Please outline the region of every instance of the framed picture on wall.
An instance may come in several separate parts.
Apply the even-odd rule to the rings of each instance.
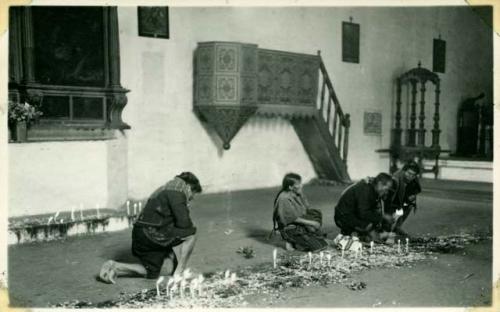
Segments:
[[[437,39],[434,39],[433,44],[433,72],[445,73],[445,65],[446,45],[446,41],[442,40],[441,38]]]
[[[355,63],[359,63],[360,59],[360,25],[356,23],[348,22],[342,22],[342,61],[345,62]]]
[[[147,37],[162,38],[169,39],[169,11],[167,6],[159,7],[147,7],[143,6],[138,8],[138,28],[139,36]]]
[[[382,133],[382,115],[380,111],[365,111],[364,114],[363,122],[364,128],[364,133],[365,135],[369,135],[380,136]]]

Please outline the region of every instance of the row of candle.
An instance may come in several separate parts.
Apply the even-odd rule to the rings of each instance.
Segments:
[[[54,215],[54,216],[49,217],[47,224],[48,225],[50,225],[52,222],[57,223],[58,223],[58,218],[60,214],[60,213],[58,210]],[[70,218],[72,222],[76,221],[75,212],[75,208],[73,207],[72,206],[71,211]],[[100,205],[98,204],[96,204],[96,212],[98,220],[101,217],[100,212]],[[80,220],[82,220],[84,219],[83,212],[83,204],[80,204]],[[61,218],[59,221],[59,223],[63,223],[64,221],[65,220]]]
[[[273,268],[275,269],[277,268],[278,254],[276,247],[273,251]],[[362,255],[363,249],[363,245],[360,245],[359,249],[355,249],[355,258],[357,259],[359,255]],[[308,252],[308,261],[309,259],[308,267],[310,267],[312,263],[312,252]],[[331,257],[333,256],[329,252],[326,256],[328,265],[329,267],[331,263]],[[374,243],[372,240],[370,243],[370,254],[374,254]],[[407,254],[409,251],[409,238],[406,238],[406,243],[405,250]],[[319,254],[320,258],[320,264],[323,265],[324,252],[320,252]],[[398,240],[398,244],[397,249],[399,254],[401,254],[401,240]],[[344,258],[345,254],[345,245],[343,245],[341,251],[341,258]]]
[[[137,215],[137,213],[142,211],[142,202],[137,202],[139,203],[134,203],[133,208],[133,215]],[[61,212],[57,211],[54,216],[49,217],[47,224],[48,225],[49,225],[53,222],[58,224],[58,222],[57,218],[58,218],[60,213]],[[72,207],[70,217],[71,221],[76,221],[75,211],[75,207]],[[101,215],[100,212],[100,208],[101,208],[99,204],[96,204],[96,211],[97,219],[100,219]],[[84,220],[83,211],[83,204],[80,204],[80,220]],[[130,203],[129,199],[126,203],[127,211],[127,216],[130,216]],[[64,219],[59,219],[59,223],[63,223]]]
[[[142,202],[138,202],[133,204],[133,215],[137,215],[138,211],[140,213],[142,210]],[[127,212],[127,216],[129,216],[131,215],[130,202],[131,201],[127,200],[126,205]]]
[[[202,297],[204,295],[203,290],[203,286],[204,278],[202,274],[199,274],[197,278],[192,278],[192,275],[189,269],[186,269],[182,275],[175,275],[167,280],[165,284],[165,295],[172,301],[174,297],[174,294],[178,291],[181,298],[184,299],[185,297],[186,288],[189,289],[190,295],[192,299],[196,298],[196,292],[198,293],[198,297]],[[228,269],[225,273],[224,282],[227,286],[234,285],[237,279],[236,273],[231,273]],[[160,297],[161,295],[160,286],[165,280],[165,276],[160,276],[156,283],[156,288],[157,296]]]

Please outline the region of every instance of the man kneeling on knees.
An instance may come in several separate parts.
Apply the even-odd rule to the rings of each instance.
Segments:
[[[392,179],[390,175],[385,173],[380,173],[374,178],[370,178],[364,179],[350,186],[343,191],[335,209],[335,213],[334,220],[336,224],[341,230],[341,235],[356,236],[373,240],[377,237],[375,231],[381,224],[383,217],[381,206],[381,201],[388,191],[392,186]]]
[[[143,210],[134,225],[132,233],[132,254],[140,259],[141,264],[122,263],[110,260],[103,264],[99,276],[102,281],[108,283],[115,283],[115,278],[121,276],[137,276],[155,279],[160,275],[161,269],[165,261],[169,273],[175,275],[182,274],[186,266],[194,246],[196,229],[190,217],[190,204],[195,194],[202,191],[198,178],[190,172],[184,172],[156,190],[149,198]]]

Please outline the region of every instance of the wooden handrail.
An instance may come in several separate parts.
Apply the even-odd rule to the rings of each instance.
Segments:
[[[336,147],[340,157],[345,165],[347,162],[349,137],[350,119],[350,115],[343,112],[329,76],[322,59],[320,51],[318,51],[319,66],[322,77],[322,83],[320,99],[320,104],[318,110],[322,119],[325,124],[332,142]],[[324,115],[325,111],[324,109],[325,99],[325,85],[328,90],[328,93],[326,103],[326,116]],[[333,118],[332,125],[330,125],[331,114],[332,106],[334,106]]]

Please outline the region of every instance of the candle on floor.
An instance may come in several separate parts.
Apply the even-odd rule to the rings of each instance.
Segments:
[[[201,273],[198,277],[198,296],[201,297],[203,293],[203,284],[204,278],[202,274]]]
[[[320,255],[320,264],[322,267],[323,263],[323,260],[324,254],[321,250]]]
[[[182,279],[180,283],[180,294],[181,298],[184,298],[184,293],[186,286],[186,280],[184,279]]]
[[[190,290],[191,298],[195,299],[195,293],[197,289],[198,283],[198,279],[195,279],[191,280],[190,286]]]
[[[332,266],[331,265],[331,257],[332,257],[330,253],[327,254],[328,267]]]
[[[177,285],[178,284],[174,282],[170,290],[169,296],[170,294],[170,300],[173,300],[173,296],[178,287]]]
[[[309,262],[308,266],[311,267],[312,263],[312,252],[308,252],[308,258]]]
[[[408,254],[409,250],[409,238],[406,238],[406,251]]]
[[[226,270],[225,273],[224,278],[225,278],[224,282],[225,280],[225,284],[229,284],[230,280],[229,281],[230,275],[230,270]]]
[[[72,206],[71,211],[71,220],[74,221],[75,221],[75,210],[74,206]]]
[[[169,278],[167,282],[165,287],[166,294],[167,298],[170,294],[170,289],[174,282],[174,279],[173,278]]]
[[[370,243],[370,253],[373,254],[374,244],[374,243],[372,240]]]
[[[273,251],[273,268],[276,269],[277,267],[277,251],[276,247]]]
[[[341,257],[344,258],[345,248],[345,247],[346,246],[342,245]]]
[[[401,243],[399,238],[398,241],[398,253],[401,253]]]
[[[160,284],[163,282],[164,278],[163,276],[160,276],[156,282],[156,287],[157,295],[159,298],[160,294]]]
[[[231,285],[234,285],[236,283],[237,277],[236,273],[233,272],[231,275],[231,280],[230,278],[231,282]]]

